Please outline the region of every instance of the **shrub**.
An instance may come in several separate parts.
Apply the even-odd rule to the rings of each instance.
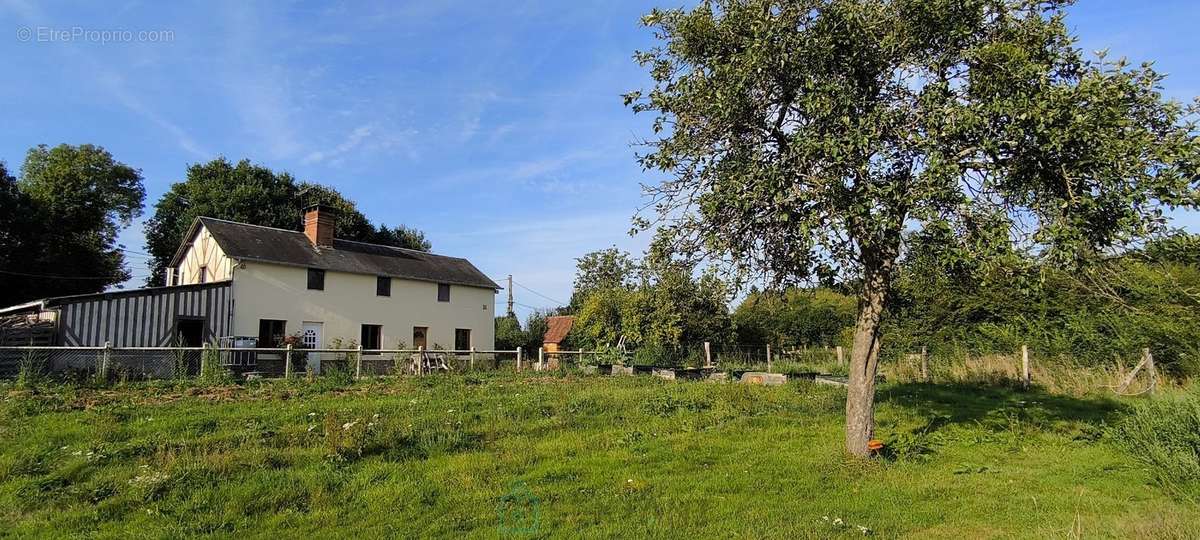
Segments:
[[[42,378],[45,372],[45,367],[47,363],[47,357],[48,353],[40,351],[28,350],[22,353],[19,364],[19,370],[16,382],[18,386],[26,388],[35,386]]]
[[[228,384],[233,382],[233,376],[222,364],[220,352],[215,344],[202,351],[201,368],[199,379],[203,384]]]
[[[1194,393],[1183,397],[1160,398],[1135,405],[1129,413],[1110,429],[1109,436],[1150,469],[1156,480],[1169,489],[1185,495],[1200,496],[1200,394]]]

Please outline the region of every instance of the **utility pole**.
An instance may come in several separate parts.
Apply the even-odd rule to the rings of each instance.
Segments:
[[[514,309],[513,288],[513,281],[511,274],[507,276],[507,317],[515,317]]]

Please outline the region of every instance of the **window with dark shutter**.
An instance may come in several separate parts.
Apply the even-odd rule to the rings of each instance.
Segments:
[[[450,302],[450,284],[438,284],[438,302]]]
[[[377,290],[376,292],[377,296],[390,296],[391,288],[391,278],[384,276],[377,276]]]
[[[286,333],[286,320],[280,320],[260,319],[258,340],[257,346],[261,348],[276,348],[282,346],[282,341]]]
[[[203,265],[199,267],[198,274],[198,283],[207,283],[207,266]]]
[[[307,288],[310,290],[324,290],[325,270],[319,269],[315,269],[309,268],[307,275]]]
[[[382,336],[382,325],[364,324],[361,327],[361,338],[360,342],[363,349],[368,350],[377,350],[381,348]]]
[[[455,345],[454,349],[459,351],[470,350],[471,346],[471,329],[455,329]]]

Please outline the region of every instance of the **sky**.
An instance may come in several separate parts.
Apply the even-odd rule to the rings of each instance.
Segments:
[[[649,77],[632,59],[633,51],[654,45],[653,35],[638,22],[650,8],[680,5],[617,1],[275,2],[47,2],[0,0],[0,105],[7,128],[0,130],[0,158],[15,172],[30,146],[95,143],[144,174],[147,213],[121,234],[137,286],[146,276],[142,222],[172,183],[183,180],[187,166],[223,156],[233,161],[244,159],[340,190],[372,221],[423,229],[437,253],[468,258],[496,281],[513,274],[519,316],[569,299],[576,257],[611,245],[640,254],[649,238],[629,235],[632,217],[643,202],[640,185],[658,181],[635,162],[633,141],[649,133],[650,118],[624,108],[620,94],[649,86]],[[1137,62],[1152,60],[1167,77],[1165,94],[1186,101],[1200,95],[1200,59],[1193,35],[1200,3],[1185,1],[1082,1],[1071,9],[1068,21],[1086,51],[1104,49]],[[1178,224],[1200,231],[1200,219],[1190,213],[1177,218]]]

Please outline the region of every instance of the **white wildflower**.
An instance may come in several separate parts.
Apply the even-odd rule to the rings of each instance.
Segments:
[[[835,518],[833,523],[836,525],[840,525],[838,526],[844,525],[844,521],[840,518]]]
[[[358,423],[357,419],[356,421],[349,422],[342,425],[342,429],[344,430],[348,430],[352,427]]]

